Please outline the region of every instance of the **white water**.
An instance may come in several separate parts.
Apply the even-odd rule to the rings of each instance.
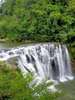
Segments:
[[[61,44],[57,45],[48,43],[49,44],[37,44],[32,46],[22,47],[14,48],[7,50],[0,50],[0,60],[3,61],[5,60],[6,61],[10,59],[11,58],[12,58],[16,57],[17,59],[18,66],[21,70],[24,76],[28,73],[32,73],[34,77],[33,81],[30,83],[30,87],[31,86],[35,85],[36,86],[41,83],[41,82],[50,80],[54,82],[58,81],[59,82],[64,82],[68,80],[72,80],[73,78],[71,68],[71,66],[69,54],[66,46],[64,45],[59,45]],[[53,88],[52,86],[51,88]]]
[[[0,0],[0,6],[6,1],[4,0]]]

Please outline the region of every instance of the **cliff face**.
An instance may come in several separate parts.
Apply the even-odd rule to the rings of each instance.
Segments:
[[[74,73],[75,71],[75,59],[73,59],[72,62],[72,69]]]

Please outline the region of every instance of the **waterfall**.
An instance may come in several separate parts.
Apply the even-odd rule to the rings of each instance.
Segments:
[[[6,0],[0,0],[0,8],[1,6],[5,1]]]
[[[71,70],[71,66],[69,54],[67,49],[66,45],[54,44],[49,43],[45,44],[38,44],[30,46],[26,46],[14,48],[11,48],[7,50],[3,49],[5,50],[0,50],[0,60],[2,61],[6,61],[15,57],[16,57],[18,65],[18,66],[22,72],[24,76],[28,73],[32,73],[34,77],[34,78],[30,85],[31,85],[31,86],[35,84],[36,85],[40,84],[42,81],[46,81],[50,80],[53,81],[64,82],[68,80],[72,80],[73,78],[72,72]]]

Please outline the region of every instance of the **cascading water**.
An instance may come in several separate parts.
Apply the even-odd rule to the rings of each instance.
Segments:
[[[30,84],[30,86],[35,85],[37,86],[39,84],[43,81],[47,81],[50,80],[56,82],[54,81],[63,82],[68,80],[72,80],[73,78],[71,68],[71,66],[69,54],[66,46],[64,45],[59,45],[61,44],[55,45],[57,44],[53,44],[47,43],[49,44],[39,44],[31,46],[23,47],[14,48],[7,50],[1,50],[0,53],[0,60],[3,61],[5,60],[6,61],[10,59],[11,58],[17,57],[17,61],[18,65],[22,72],[24,76],[28,73],[32,73],[34,77],[33,81]]]

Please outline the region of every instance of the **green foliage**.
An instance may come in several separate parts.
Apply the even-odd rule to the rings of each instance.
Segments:
[[[24,79],[20,72],[17,71],[9,68],[9,66],[3,62],[4,63],[0,63],[0,99],[3,100],[26,100],[24,99],[29,100],[33,100],[32,94],[32,90],[28,88],[28,85],[26,84],[28,84],[30,80],[29,75],[28,78]]]
[[[68,32],[74,27],[73,25],[75,22],[74,16],[72,16],[68,14],[71,9],[74,8],[74,1],[72,0],[69,3],[69,0],[38,0],[6,0],[5,4],[4,2],[0,9],[1,14],[0,17],[0,38],[4,38],[6,37],[11,40],[22,41],[28,40],[35,41],[39,41],[43,42],[50,41],[60,41],[62,42],[62,37],[59,36],[66,36],[67,36]],[[66,41],[64,40],[63,40],[64,43]],[[68,37],[64,37],[66,38]]]

